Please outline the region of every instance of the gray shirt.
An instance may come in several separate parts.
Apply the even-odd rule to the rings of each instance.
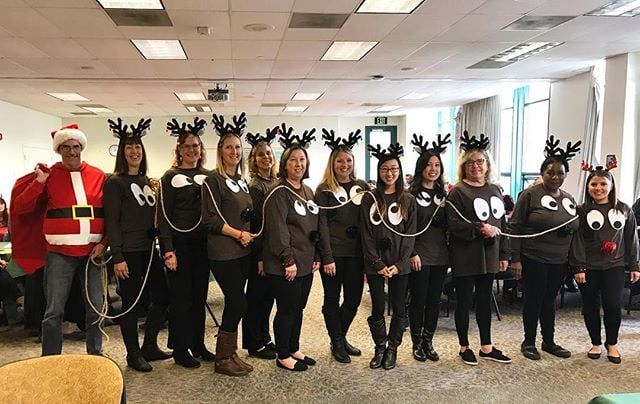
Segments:
[[[573,197],[563,190],[559,190],[560,195],[556,197],[547,193],[543,185],[538,184],[523,191],[519,197],[509,224],[510,230],[513,234],[534,234],[557,226],[576,216],[577,205]],[[542,263],[551,264],[562,264],[568,261],[569,250],[574,233],[578,230],[578,219],[560,229],[538,237],[521,239],[515,238],[511,239],[511,253],[513,262],[520,262],[521,255],[525,255],[529,258]]]
[[[250,247],[244,247],[237,239],[222,234],[222,228],[225,223],[224,218],[229,226],[246,232],[250,231],[251,212],[253,207],[248,187],[244,180],[238,175],[226,178],[214,170],[205,181],[211,191],[204,184],[202,189],[203,213],[203,223],[208,233],[208,259],[219,261],[226,261],[244,257],[250,253]],[[217,208],[210,196],[213,195]]]
[[[416,237],[414,251],[412,256],[419,255],[422,266],[445,266],[449,264],[449,256],[446,235],[445,197],[437,195],[436,190],[419,187],[412,193],[416,197],[417,213],[417,232],[423,230],[432,218],[430,227],[420,235]],[[440,207],[436,214],[436,209],[439,205]]]
[[[506,225],[504,205],[500,188],[496,185],[488,183],[480,187],[473,186],[461,181],[455,185],[449,194],[447,200],[453,204],[465,218],[472,222],[468,223],[458,215],[451,206],[447,204],[446,209],[447,223],[450,236],[449,241],[449,249],[453,276],[468,276],[499,272],[499,260],[509,260],[507,238],[498,236],[494,238],[484,239],[480,232],[481,223],[487,223],[506,231]]]

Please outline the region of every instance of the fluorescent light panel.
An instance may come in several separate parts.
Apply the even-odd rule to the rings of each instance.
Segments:
[[[164,8],[160,0],[98,0],[102,7],[106,9],[139,9],[156,10],[160,10],[164,9]]]
[[[374,47],[379,43],[377,42],[362,42],[340,41],[336,41],[331,44],[330,48],[326,51],[321,60],[325,61],[329,60],[338,61],[356,61],[361,59]]]
[[[408,14],[413,12],[424,0],[364,0],[355,13],[376,13],[399,14]]]
[[[600,16],[632,17],[640,15],[640,0],[617,0],[592,11],[585,15]]]
[[[425,98],[430,94],[428,93],[420,93],[412,92],[400,98],[402,100],[421,100]]]
[[[183,48],[179,40],[150,40],[132,39],[131,41],[141,54],[147,59],[160,59],[183,60],[187,58]]]
[[[491,60],[499,62],[513,62],[522,60],[541,52],[563,44],[563,42],[525,42],[504,50],[504,51],[489,58]]]
[[[77,93],[46,93],[49,95],[60,100],[65,101],[91,101]]]
[[[323,95],[323,91],[319,93],[296,93],[292,99],[292,100],[301,101],[314,101],[321,97]]]
[[[114,112],[108,108],[104,107],[81,107],[86,110],[97,114],[98,113],[109,113]]]
[[[379,112],[389,112],[393,111],[402,107],[403,106],[389,105],[384,105],[382,106],[377,108],[372,111]]]
[[[283,111],[284,112],[303,112],[309,107],[307,106],[286,106]]]
[[[198,104],[196,105],[185,105],[185,108],[190,112],[213,112],[208,104]]]
[[[200,92],[201,93],[175,93],[174,91],[175,96],[181,101],[204,101],[205,99],[204,94]]]

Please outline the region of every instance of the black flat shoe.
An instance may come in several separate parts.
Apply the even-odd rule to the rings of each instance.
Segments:
[[[601,352],[594,353],[592,352],[587,352],[587,355],[589,359],[595,360],[600,359],[601,355]]]
[[[270,360],[276,359],[277,355],[275,351],[272,350],[265,346],[263,349],[259,350],[248,350],[249,356],[254,357],[261,359]]]
[[[163,351],[155,344],[150,344],[148,345],[143,345],[141,349],[142,355],[146,361],[154,361],[170,359],[172,357],[172,353]]]
[[[303,356],[305,357],[301,359],[296,357],[292,355],[293,358],[300,362],[304,363],[305,365],[312,366],[316,365],[317,361],[312,358],[308,356]]]
[[[607,353],[607,359],[612,363],[616,364],[620,364],[621,362],[621,356],[612,356]],[[608,345],[606,343],[604,347],[608,349]]]
[[[546,344],[543,342],[541,346],[541,349],[546,352],[551,354],[557,357],[564,358],[568,358],[571,356],[571,352],[556,344]]]
[[[210,362],[215,361],[215,354],[207,350],[206,347],[202,347],[198,349],[192,349],[193,357],[202,359],[203,361]]]
[[[174,350],[173,356],[175,363],[180,365],[186,368],[199,368],[201,363],[197,360],[187,351],[182,351],[182,352]]]
[[[294,368],[289,368],[280,362],[280,360],[276,359],[276,363],[277,367],[288,370],[289,371],[304,371],[308,370],[308,365],[298,360],[296,362]]]
[[[345,336],[344,341],[344,343],[345,349],[348,355],[353,356],[361,356],[362,354],[361,350],[355,347],[348,342]]]
[[[142,372],[149,372],[153,369],[151,365],[145,360],[141,354],[136,355],[127,355],[126,360],[128,366],[137,371]]]
[[[523,342],[521,346],[521,351],[524,357],[531,360],[539,360],[542,358],[541,357],[535,345],[528,345]]]

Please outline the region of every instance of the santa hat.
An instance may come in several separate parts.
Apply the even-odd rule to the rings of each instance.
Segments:
[[[81,131],[76,123],[75,123],[64,126],[60,129],[51,132],[53,150],[58,154],[58,149],[60,145],[69,140],[73,140],[77,141],[81,145],[81,150],[85,150],[87,141],[85,134]]]

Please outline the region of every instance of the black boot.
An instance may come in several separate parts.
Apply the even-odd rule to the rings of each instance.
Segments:
[[[126,360],[128,366],[140,372],[148,372],[152,371],[152,366],[147,362],[139,351],[137,352],[127,354]]]
[[[344,340],[341,338],[332,338],[331,345],[331,351],[332,355],[335,359],[337,361],[341,363],[350,363],[351,361],[350,357],[347,352],[345,348]]]
[[[370,362],[369,366],[371,369],[375,369],[381,367],[386,349],[387,342],[387,338],[386,327],[384,318],[380,320],[374,320],[371,316],[367,319],[370,329],[371,334],[375,345],[374,355]]]
[[[157,337],[164,322],[166,307],[155,304],[152,304],[145,323],[145,330],[142,351],[142,355],[146,361],[166,360],[172,357],[172,353],[163,351],[157,346]]]
[[[389,370],[395,368],[396,364],[397,356],[397,347],[401,344],[403,336],[404,331],[406,326],[406,322],[404,318],[392,317],[389,334],[389,343],[386,351],[384,357],[382,365],[385,370]]]
[[[175,363],[180,365],[186,368],[197,368],[201,366],[200,362],[193,357],[187,350],[174,349],[172,356],[173,356]]]
[[[415,360],[423,362],[426,361],[427,357],[423,348],[422,341],[423,343],[422,334],[423,333],[415,334],[412,333],[411,336],[413,345],[412,350],[413,356]]]
[[[166,360],[172,357],[172,353],[163,351],[158,347],[157,343],[144,343],[141,349],[142,355],[146,361]]]
[[[361,350],[356,347],[352,345],[347,341],[346,336],[345,336],[343,340],[344,340],[344,344],[346,352],[351,356],[361,356],[362,354]]]
[[[422,347],[427,359],[431,361],[439,361],[439,355],[435,350],[432,343],[433,336],[433,332],[428,331],[424,329],[422,339]]]

